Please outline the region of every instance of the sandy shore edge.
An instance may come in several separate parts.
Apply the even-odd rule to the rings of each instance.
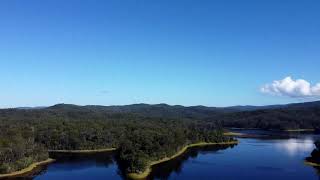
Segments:
[[[235,132],[230,132],[232,131],[223,133],[224,136],[242,136],[246,134]]]
[[[128,178],[135,179],[144,179],[150,174],[152,169],[151,169],[154,165],[162,163],[173,159],[181,155],[189,148],[194,147],[198,147],[212,145],[226,145],[237,144],[240,142],[236,141],[231,141],[229,142],[211,143],[202,142],[188,145],[183,148],[174,155],[173,156],[164,158],[160,160],[151,162],[148,166],[146,170],[142,173],[128,173],[127,176]]]
[[[104,148],[106,149],[101,149],[85,150],[48,150],[49,153],[92,153],[105,152],[109,152],[114,151],[117,149],[115,148]]]
[[[290,132],[312,132],[316,130],[314,129],[288,129],[283,131]]]
[[[13,173],[4,174],[0,174],[0,178],[5,178],[18,176],[26,173],[30,172],[36,168],[36,167],[44,165],[51,163],[55,161],[54,159],[49,158],[46,160],[42,161],[33,163],[27,167],[18,171],[12,172]]]
[[[320,167],[320,164],[316,163],[306,160],[303,162],[307,165],[312,166]]]

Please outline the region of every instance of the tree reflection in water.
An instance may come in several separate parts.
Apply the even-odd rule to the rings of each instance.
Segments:
[[[105,167],[107,168],[111,165],[115,163],[118,167],[117,173],[122,179],[126,179],[124,167],[118,159],[116,151],[104,153],[87,153],[83,154],[71,153],[50,153],[50,157],[57,160],[54,164],[59,166],[58,171],[62,170],[67,171],[76,170],[89,168],[93,166],[100,167]],[[212,146],[194,147],[190,148],[184,153],[176,158],[166,162],[156,165],[152,167],[152,171],[150,175],[147,179],[167,179],[173,172],[178,174],[182,171],[184,163],[190,159],[195,159],[200,154],[204,154],[215,153],[220,150],[223,150],[228,148],[232,148],[236,145],[210,145]],[[48,166],[37,167],[33,172],[23,175],[23,179],[32,179],[37,176],[46,173]],[[51,168],[50,171],[54,171],[56,170]]]
[[[186,152],[172,160],[156,165],[153,165],[151,174],[147,177],[147,180],[152,180],[156,178],[159,179],[168,179],[170,175],[174,172],[179,174],[182,170],[183,168],[183,164],[190,159],[195,159],[200,154],[204,154],[215,153],[220,150],[223,150],[228,148],[232,148],[237,145],[211,145],[199,147],[196,147],[188,148]],[[124,179],[126,179],[124,166],[122,165],[120,161],[116,161],[117,164],[119,169],[118,174]]]
[[[320,140],[318,140],[314,142],[315,147],[316,147],[312,152],[310,156],[305,159],[307,162],[308,163],[315,163],[313,164],[312,165],[312,166],[315,170],[318,176],[319,176],[319,180],[320,180]]]
[[[216,153],[217,151],[222,150],[229,148],[232,148],[236,145],[210,145],[212,146],[196,147],[190,148],[182,155],[172,160],[156,165],[152,167],[152,172],[148,178],[148,179],[152,179],[156,178],[161,179],[168,179],[170,175],[174,172],[178,174],[182,171],[183,167],[183,164],[190,159],[195,159],[200,154]]]
[[[105,152],[85,153],[64,153],[58,152],[60,153],[49,153],[49,157],[57,160],[51,164],[56,164],[64,168],[58,168],[59,172],[62,169],[66,171],[84,169],[89,168],[93,166],[100,167],[105,167],[107,168],[115,162],[114,157],[114,152]],[[48,168],[49,165],[46,165],[38,167],[31,172],[21,175],[22,176],[18,179],[25,179],[27,180],[32,179],[35,177],[46,173]],[[50,169],[50,171],[55,171],[55,169]],[[12,178],[10,179],[14,179],[16,178]]]
[[[114,152],[95,152],[93,153],[50,153],[50,158],[56,159],[57,160],[56,162],[60,164],[62,164],[66,163],[71,164],[77,168],[81,166],[85,168],[89,166],[103,167],[107,167],[112,164],[114,163]]]

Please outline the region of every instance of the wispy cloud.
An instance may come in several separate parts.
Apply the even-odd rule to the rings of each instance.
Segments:
[[[103,94],[108,94],[110,92],[107,90],[101,90],[100,93]]]
[[[263,93],[275,95],[284,96],[295,98],[301,98],[316,97],[320,97],[320,83],[316,83],[318,84],[312,86],[309,82],[303,79],[299,79],[295,80],[289,76],[281,80],[276,80],[269,84],[265,84],[261,89],[262,94]]]

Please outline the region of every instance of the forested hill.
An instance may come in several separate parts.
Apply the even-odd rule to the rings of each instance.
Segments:
[[[226,113],[246,111],[251,111],[273,109],[280,109],[287,108],[302,109],[312,107],[320,107],[320,101],[313,101],[315,102],[296,103],[280,105],[256,106],[245,105],[245,106],[216,107],[200,106],[202,105],[194,106],[168,105],[169,104],[137,104],[118,106],[100,106],[94,105],[80,106],[69,104],[58,104],[47,108],[49,109],[62,110],[80,109],[84,109],[94,111],[101,111],[117,113],[131,113],[140,114],[148,116],[182,116],[194,115],[195,116],[209,116],[213,114],[220,113]]]
[[[47,110],[63,111],[96,112],[104,114],[110,114],[114,113],[123,114],[132,114],[145,117],[150,117],[199,120],[216,121],[221,122],[226,127],[249,128],[274,129],[293,129],[320,128],[320,101],[313,102],[299,103],[281,105],[259,106],[243,106],[221,107],[191,106],[189,107],[176,105],[172,106],[165,104],[158,104],[154,105],[144,104],[137,104],[122,106],[80,106],[60,104],[47,108]]]
[[[79,106],[63,104],[60,104],[47,108],[47,110],[64,111],[73,110],[71,111],[79,110],[95,112],[103,113],[108,114],[106,113],[113,114],[115,113],[120,114],[124,113],[127,114],[131,114],[146,117],[168,118],[181,119],[187,119],[185,118],[194,119],[204,119],[212,117],[218,113],[226,111],[231,111],[226,109],[220,108],[200,106],[195,106],[187,107],[178,105],[172,106],[165,104],[158,104],[154,105],[144,104],[137,104],[121,106],[94,106],[90,105],[86,106]]]
[[[45,108],[2,109],[0,111],[0,120],[36,120],[61,119],[66,120],[70,119],[73,120],[106,119],[117,116],[121,119],[131,117],[174,119],[203,120],[220,122],[226,127],[251,128],[274,129],[287,129],[310,128],[320,128],[320,101],[316,101],[314,102],[301,103],[282,105],[260,106],[244,106],[222,107],[190,106],[189,107],[177,105],[173,106],[165,104],[158,104],[154,105],[144,104],[137,104],[121,106],[98,106],[92,105],[84,106],[80,106],[69,104],[59,104]]]
[[[231,113],[223,114],[218,117],[218,118],[222,123],[225,127],[248,128],[273,129],[287,130],[290,129],[320,129],[320,101],[317,102],[303,103],[286,105],[275,108],[264,109],[252,111],[243,111]]]

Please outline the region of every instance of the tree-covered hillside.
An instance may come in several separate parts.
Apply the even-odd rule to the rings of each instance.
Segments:
[[[111,115],[109,114],[129,114],[144,117],[167,118],[176,119],[201,120],[218,123],[225,127],[248,128],[275,129],[283,130],[288,129],[316,129],[320,128],[320,101],[315,102],[299,103],[283,105],[259,106],[237,106],[221,108],[214,107],[196,106],[187,107],[183,106],[172,106],[165,104],[150,105],[146,104],[139,104],[123,106],[80,106],[60,104],[47,109],[58,111],[57,113],[68,111],[69,114],[71,110],[76,114],[81,114],[76,111],[85,112],[94,112],[97,114]]]
[[[279,130],[296,129],[320,129],[320,103],[306,103],[304,104],[297,104],[289,106],[286,106],[274,109],[270,109],[251,111],[247,111],[223,114],[218,118],[225,127],[248,128],[273,129]]]

